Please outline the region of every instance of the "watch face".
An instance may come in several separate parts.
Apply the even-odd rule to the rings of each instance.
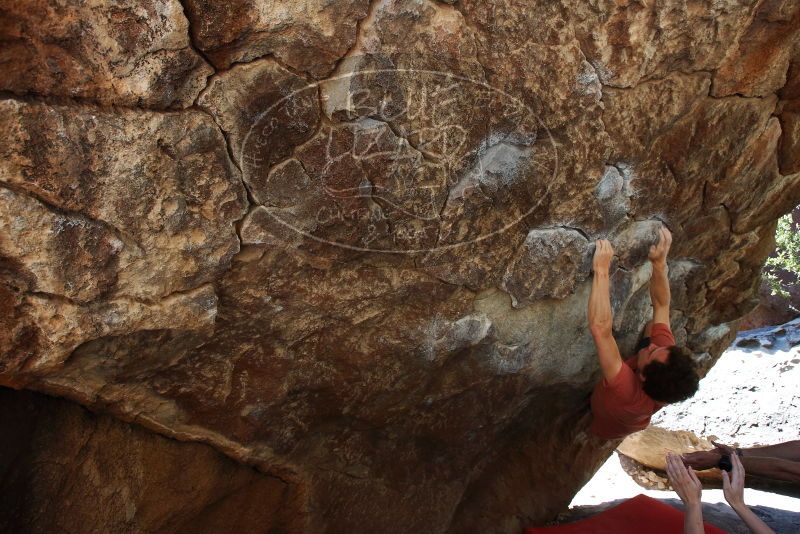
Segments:
[[[731,456],[724,455],[726,456],[722,456],[718,464],[718,468],[729,472],[732,470],[732,463],[730,457]]]

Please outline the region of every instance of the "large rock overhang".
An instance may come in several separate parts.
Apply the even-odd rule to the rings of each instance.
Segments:
[[[587,397],[599,375],[585,314],[593,240],[610,237],[618,253],[613,279],[614,330],[624,353],[631,351],[648,316],[646,250],[662,220],[675,234],[670,266],[673,330],[707,368],[735,335],[736,320],[750,310],[778,217],[800,203],[797,114],[800,110],[799,5],[789,0],[697,5],[399,0],[341,0],[317,9],[312,2],[233,1],[220,6],[205,1],[149,0],[132,7],[115,2],[53,6],[40,1],[10,7],[4,27],[0,165],[0,384],[55,394],[180,440],[200,441],[288,483],[306,528],[339,533],[377,530],[509,532],[547,519],[564,506],[612,449],[587,437]]]

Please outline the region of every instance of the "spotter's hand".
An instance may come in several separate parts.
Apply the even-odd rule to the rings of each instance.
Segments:
[[[680,498],[686,505],[693,504],[699,504],[701,500],[702,485],[691,467],[686,467],[679,456],[673,453],[668,453],[666,457],[666,470],[671,485]]]

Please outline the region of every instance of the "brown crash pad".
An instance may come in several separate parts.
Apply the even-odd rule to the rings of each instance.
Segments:
[[[650,425],[650,427],[629,436],[616,448],[623,468],[639,485],[649,489],[668,489],[669,485],[665,470],[665,458],[667,451],[681,454],[703,450],[710,450],[714,448],[711,442],[715,437],[701,438],[688,431],[672,431]],[[800,496],[800,487],[786,482],[748,475],[746,477],[746,487],[792,496]],[[721,470],[715,468],[696,472],[704,488],[722,488]]]

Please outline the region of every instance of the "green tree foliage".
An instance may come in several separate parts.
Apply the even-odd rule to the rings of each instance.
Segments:
[[[776,231],[776,249],[775,254],[768,258],[764,268],[764,275],[770,285],[773,295],[779,295],[783,297],[788,297],[789,282],[783,281],[787,278],[791,278],[794,283],[800,282],[800,230],[793,224],[791,212],[779,219]],[[787,274],[783,280],[778,275],[783,273]]]

